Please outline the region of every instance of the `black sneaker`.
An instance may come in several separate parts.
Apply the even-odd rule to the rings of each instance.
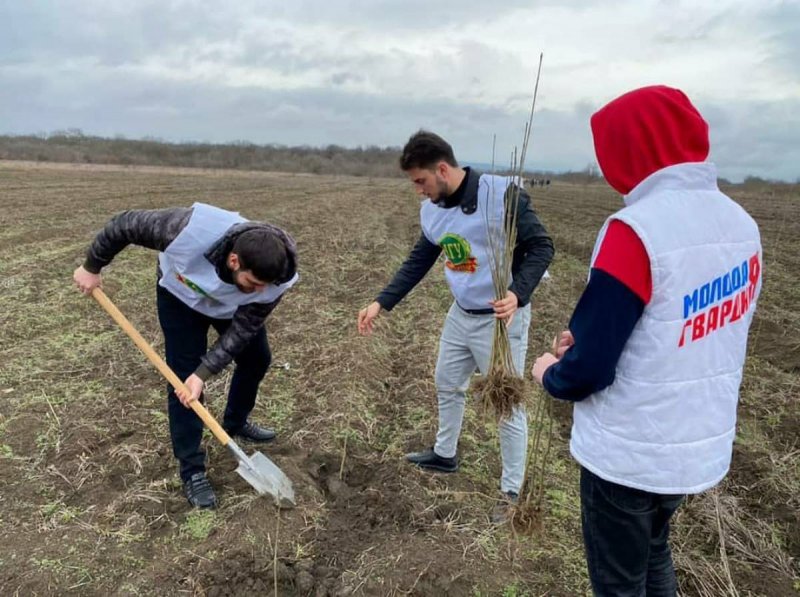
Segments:
[[[494,524],[503,524],[507,522],[510,515],[519,502],[519,495],[515,492],[510,491],[508,492],[503,492],[501,497],[495,505],[490,516],[491,522]]]
[[[199,472],[192,475],[189,479],[185,481],[183,487],[185,495],[190,504],[194,507],[204,509],[215,509],[217,505],[217,501],[212,487],[206,476],[205,472]]]
[[[447,458],[442,457],[436,454],[433,448],[423,451],[406,454],[407,461],[416,465],[421,468],[433,470],[446,473],[452,473],[458,471],[458,466],[457,457]]]
[[[261,443],[270,442],[276,438],[276,432],[272,429],[258,426],[248,421],[241,427],[234,429],[225,428],[229,435],[238,437],[252,442]]]

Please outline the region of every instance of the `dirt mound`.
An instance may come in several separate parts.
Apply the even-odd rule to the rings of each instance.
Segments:
[[[438,513],[412,498],[397,462],[388,464],[347,461],[343,468],[338,455],[314,452],[281,461],[299,483],[298,489],[306,499],[318,496],[324,502],[323,515],[314,523],[310,539],[314,546],[313,554],[303,558],[278,550],[277,562],[273,555],[259,555],[239,549],[228,551],[223,558],[197,563],[189,576],[181,579],[175,574],[165,575],[171,584],[178,582],[210,597],[256,594],[269,594],[276,586],[280,595],[313,595],[317,597],[338,597],[351,594],[384,595],[388,586],[405,587],[409,594],[461,595],[471,586],[464,575],[459,574],[460,560],[451,563],[437,555],[437,568],[432,567],[431,554],[433,547],[427,537],[415,535],[436,518]],[[250,512],[249,519],[263,529],[273,527],[280,535],[296,532],[291,526],[291,512],[281,513],[281,523],[290,528],[277,529],[275,515],[262,508],[266,514],[259,519]],[[397,553],[400,546],[403,565],[386,566],[386,554]],[[373,577],[369,572],[381,569],[381,578]],[[365,552],[365,544],[371,544],[375,547]],[[369,552],[375,552],[376,558],[371,561]],[[218,538],[222,541],[230,534],[226,533]],[[395,565],[399,558],[392,555]]]

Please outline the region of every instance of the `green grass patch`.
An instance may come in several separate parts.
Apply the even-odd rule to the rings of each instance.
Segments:
[[[218,522],[217,514],[212,510],[194,510],[189,512],[184,523],[180,527],[181,534],[198,541],[204,540],[209,536],[216,526]]]

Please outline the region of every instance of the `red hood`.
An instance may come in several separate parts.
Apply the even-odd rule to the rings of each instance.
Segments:
[[[621,194],[626,195],[649,175],[663,168],[684,162],[702,162],[707,158],[709,150],[708,125],[683,92],[666,86],[650,86],[629,92],[610,102],[591,117],[591,125],[597,159],[606,181]]]

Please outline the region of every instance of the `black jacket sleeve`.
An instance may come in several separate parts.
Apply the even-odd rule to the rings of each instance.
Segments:
[[[97,273],[112,261],[114,257],[128,245],[133,244],[156,250],[162,251],[173,241],[188,222],[192,212],[191,208],[170,208],[155,210],[131,210],[120,213],[113,217],[97,235],[87,251],[84,267],[88,272]]]
[[[195,372],[201,379],[205,380],[226,368],[244,349],[263,325],[267,317],[279,303],[282,297],[270,303],[251,303],[240,306],[235,313],[229,326],[207,353],[201,359],[201,364]]]
[[[621,282],[603,270],[592,269],[589,281],[573,313],[569,326],[574,339],[574,344],[557,363],[548,368],[543,379],[544,388],[553,396],[560,399],[579,401],[612,384],[615,378],[617,364],[624,348],[644,310],[644,303],[640,297]]]
[[[526,191],[521,190],[517,207],[517,240],[513,255],[512,266],[513,281],[509,288],[517,297],[519,301],[519,306],[524,306],[530,302],[531,295],[553,259],[554,253],[554,247],[551,239],[532,208],[530,197]]]
[[[390,311],[421,281],[437,260],[441,252],[441,247],[430,242],[422,233],[412,250],[391,281],[381,292],[376,299],[383,309]]]

